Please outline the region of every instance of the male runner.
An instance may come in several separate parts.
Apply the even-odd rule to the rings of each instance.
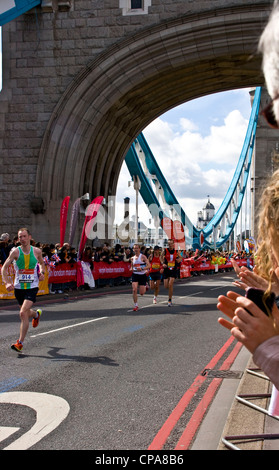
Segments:
[[[150,282],[150,288],[155,291],[154,292],[153,304],[157,304],[157,297],[159,293],[160,284],[161,280],[161,276],[163,272],[163,266],[160,255],[160,248],[157,244],[154,248],[153,253],[149,256],[150,268],[149,276]]]
[[[140,252],[140,248],[138,244],[135,244],[133,248],[134,255],[131,259],[132,281],[133,298],[134,302],[134,306],[133,311],[137,311],[139,307],[138,306],[137,295],[138,287],[139,285],[139,291],[140,295],[144,295],[146,291],[146,286],[148,278],[146,274],[150,267],[150,264],[147,258],[144,254]]]
[[[38,291],[39,281],[43,281],[45,272],[45,265],[43,259],[41,249],[31,246],[31,235],[28,229],[22,227],[18,232],[18,238],[20,245],[12,250],[9,255],[2,268],[2,278],[6,286],[7,291],[11,291],[14,289],[15,296],[20,306],[20,318],[21,322],[20,329],[20,336],[16,343],[11,345],[11,348],[21,353],[23,347],[23,343],[29,327],[29,320],[32,316],[32,325],[34,328],[38,326],[39,320],[43,310],[37,309],[37,311],[32,310],[33,303],[36,303],[36,296]],[[13,262],[15,270],[15,276],[14,285],[8,280],[7,269]]]
[[[174,280],[177,276],[177,266],[182,260],[181,256],[174,247],[174,240],[169,238],[168,243],[168,248],[165,249],[163,256],[163,262],[164,272],[163,276],[164,280],[164,287],[168,289],[169,298],[168,301],[168,306],[171,307],[172,305],[173,288]]]

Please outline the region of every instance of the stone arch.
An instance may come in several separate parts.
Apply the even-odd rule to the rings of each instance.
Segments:
[[[66,195],[71,195],[73,199],[87,192],[93,197],[101,194],[107,197],[115,194],[120,170],[126,152],[138,133],[153,120],[164,112],[188,100],[211,93],[237,88],[262,85],[261,58],[257,53],[257,43],[268,16],[266,4],[232,6],[185,16],[144,29],[116,44],[90,63],[72,82],[58,103],[49,122],[43,141],[39,157],[36,184],[36,197],[42,197],[47,211],[51,211],[54,201],[60,201]]]

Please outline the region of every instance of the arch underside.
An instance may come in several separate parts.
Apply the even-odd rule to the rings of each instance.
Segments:
[[[53,201],[57,201],[69,194],[74,199],[89,191],[91,198],[101,195],[107,197],[115,194],[120,170],[127,151],[137,135],[153,120],[168,110],[186,101],[212,93],[238,88],[263,85],[264,81],[261,71],[261,58],[257,53],[257,42],[269,15],[266,4],[223,9],[180,18],[140,32],[122,41],[90,63],[73,81],[57,105],[46,131],[39,158],[36,186],[36,196],[43,197],[46,210]]]

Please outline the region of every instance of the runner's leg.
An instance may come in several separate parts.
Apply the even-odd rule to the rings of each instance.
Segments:
[[[132,282],[132,283],[133,299],[135,304],[137,304],[137,294],[138,286],[138,282]]]
[[[33,303],[32,301],[25,299],[21,307],[20,312],[20,318],[21,322],[20,329],[20,334],[19,341],[23,343],[24,340],[26,336],[29,326],[29,322],[30,318],[34,317],[35,318],[37,314],[37,312],[36,311],[32,309]]]
[[[169,280],[169,298],[170,302],[172,300],[173,292],[174,277],[170,277]]]

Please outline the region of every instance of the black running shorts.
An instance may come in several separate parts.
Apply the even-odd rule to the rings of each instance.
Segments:
[[[14,289],[15,296],[20,306],[23,304],[24,300],[28,300],[34,303],[36,302],[36,296],[38,292],[38,288],[33,288],[29,289]]]
[[[141,274],[132,273],[132,282],[136,282],[140,285],[146,285],[146,284],[148,280],[147,276],[148,275],[144,274],[139,275]]]

